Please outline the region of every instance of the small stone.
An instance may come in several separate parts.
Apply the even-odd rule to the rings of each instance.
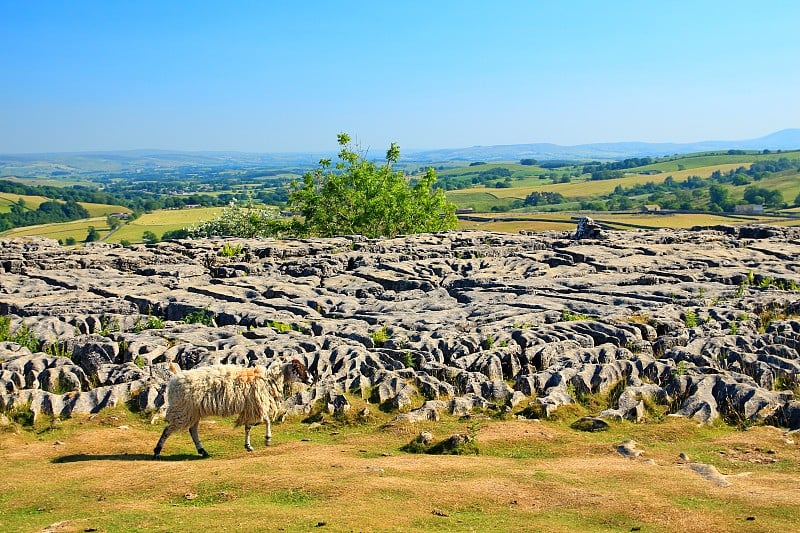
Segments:
[[[689,457],[686,453],[682,452],[681,452],[678,457],[680,461],[680,462],[684,462],[686,463],[690,462],[690,458]]]
[[[622,455],[627,458],[631,459],[635,459],[645,452],[636,448],[636,442],[633,440],[626,440],[617,446],[616,450]]]
[[[451,516],[447,513],[439,509],[434,508],[431,512],[433,515],[443,517],[448,517]]]
[[[195,493],[187,493],[184,495],[184,499],[189,501],[193,500],[197,498],[197,494]]]

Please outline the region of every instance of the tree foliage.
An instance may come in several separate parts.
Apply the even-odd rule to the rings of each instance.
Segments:
[[[436,174],[432,167],[414,182],[410,181],[403,172],[393,170],[392,164],[397,162],[400,152],[397,144],[392,143],[386,155],[386,163],[379,166],[354,149],[349,135],[342,133],[337,136],[341,148],[336,165],[329,160],[320,161],[318,168],[304,175],[302,181],[293,183],[289,198],[289,207],[302,216],[303,220],[298,229],[301,236],[318,236],[325,237],[347,234],[359,234],[371,237],[390,237],[402,234],[443,231],[456,227],[455,206],[447,201],[443,191],[435,188]]]

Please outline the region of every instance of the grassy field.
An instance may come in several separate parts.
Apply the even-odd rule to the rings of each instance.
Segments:
[[[10,212],[11,205],[17,203],[20,198],[24,199],[26,208],[33,210],[37,209],[44,202],[51,201],[51,199],[45,197],[39,196],[22,195],[6,193],[0,193],[0,213],[5,212]],[[86,202],[77,202],[86,209],[92,217],[106,216],[112,213],[130,213],[131,209],[117,205],[88,203]]]
[[[480,165],[467,166],[439,171],[437,171],[437,176],[447,177],[450,176],[458,176],[475,175],[497,168],[504,168],[510,170],[512,174],[512,178],[524,176],[536,175],[549,172],[549,170],[540,167],[536,165],[523,165],[512,163],[489,163]]]
[[[107,204],[99,204],[82,202],[78,202],[78,204],[84,207],[89,213],[93,217],[106,216],[115,213],[132,213],[131,209],[117,205]]]
[[[35,210],[41,204],[49,200],[48,198],[40,196],[21,195],[6,193],[0,193],[0,213],[5,213],[10,212],[10,206],[18,202],[21,197],[24,201],[27,209]]]
[[[70,237],[74,239],[79,243],[85,240],[90,226],[94,226],[97,231],[100,232],[101,239],[107,235],[110,230],[107,224],[106,218],[104,216],[70,222],[32,226],[16,228],[0,233],[0,237],[5,238],[9,238],[27,236],[38,236],[65,241]]]
[[[88,219],[57,224],[47,224],[17,228],[0,233],[0,237],[37,236],[65,240],[70,237],[75,238],[79,242],[83,241],[87,234],[89,226],[94,226],[101,234],[101,239],[110,242],[119,242],[124,239],[133,243],[142,242],[143,231],[151,231],[159,237],[166,231],[179,229],[198,222],[216,217],[222,211],[221,207],[178,210],[164,210],[144,214],[137,219],[123,225],[111,234],[105,217],[112,212],[131,212],[126,208],[118,206],[98,204],[81,204],[95,214],[102,215]]]
[[[144,214],[140,217],[122,226],[108,237],[108,242],[119,242],[123,240],[127,240],[133,243],[142,242],[142,235],[144,231],[150,231],[160,238],[164,232],[180,229],[189,225],[215,218],[221,213],[223,207],[215,207],[211,208],[200,208],[177,210],[162,210]]]
[[[780,153],[735,155],[726,155],[689,154],[670,161],[666,161],[641,167],[637,170],[660,170],[666,172],[673,172],[682,169],[691,169],[729,163],[734,163],[738,165],[747,167],[755,161],[776,160],[781,158],[796,159],[800,159],[800,151],[785,151]]]
[[[273,446],[265,449],[258,434],[255,453],[242,450],[243,431],[226,418],[201,422],[200,435],[212,457],[199,460],[187,433],[175,434],[167,443],[160,462],[149,460],[162,426],[149,424],[148,418],[119,408],[59,422],[40,421],[32,428],[0,427],[0,530],[5,532],[52,531],[171,531],[386,531],[653,531],[657,532],[794,531],[800,511],[800,446],[776,428],[755,427],[745,432],[721,425],[699,427],[692,421],[670,417],[653,423],[614,423],[608,432],[584,433],[568,427],[582,412],[572,409],[556,421],[499,420],[477,416],[467,420],[446,416],[439,422],[412,424],[394,422],[382,411],[364,423],[327,418],[315,429],[297,419],[274,426]],[[457,433],[473,434],[478,455],[413,455],[400,449],[423,431],[430,431],[437,442]],[[731,485],[722,487],[698,475],[678,458],[681,452],[699,463],[714,465]],[[617,445],[631,438],[645,454],[632,461],[615,452]],[[351,399],[355,412],[364,405]]]
[[[672,176],[675,181],[684,181],[691,176],[698,176],[702,178],[708,178],[716,169],[725,172],[743,165],[737,164],[723,164],[667,173],[652,175],[643,175],[637,174],[611,180],[601,180],[595,181],[587,180],[568,183],[547,183],[517,186],[500,189],[480,187],[447,192],[448,199],[460,206],[466,205],[464,200],[474,194],[479,193],[489,194],[499,199],[523,199],[533,191],[539,191],[558,192],[568,199],[578,199],[587,200],[595,198],[600,195],[609,194],[618,186],[628,187],[649,182],[662,183],[668,176]]]
[[[627,230],[637,227],[646,228],[690,228],[696,226],[733,225],[752,224],[756,223],[789,226],[800,226],[800,218],[788,219],[781,217],[674,213],[653,214],[637,213],[608,213],[598,212],[588,214],[592,218],[610,229]],[[579,218],[588,215],[584,213],[570,213],[534,214],[523,214],[471,215],[468,220],[459,220],[459,228],[516,233],[520,231],[574,231]]]

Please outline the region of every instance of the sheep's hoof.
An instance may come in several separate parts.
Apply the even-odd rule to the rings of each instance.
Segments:
[[[267,438],[266,440],[265,438],[265,446],[270,446],[272,445],[271,438]]]
[[[204,449],[200,449],[202,450],[198,450],[198,452],[203,458],[207,458],[209,457],[209,453]]]
[[[246,451],[251,452],[255,451],[254,450],[254,449],[251,445],[247,444],[245,447]]]

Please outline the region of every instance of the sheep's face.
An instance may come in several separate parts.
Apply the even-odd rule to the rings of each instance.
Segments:
[[[313,375],[308,371],[306,366],[301,361],[294,359],[285,366],[285,374],[284,378],[288,383],[297,382],[309,385],[313,384]]]

